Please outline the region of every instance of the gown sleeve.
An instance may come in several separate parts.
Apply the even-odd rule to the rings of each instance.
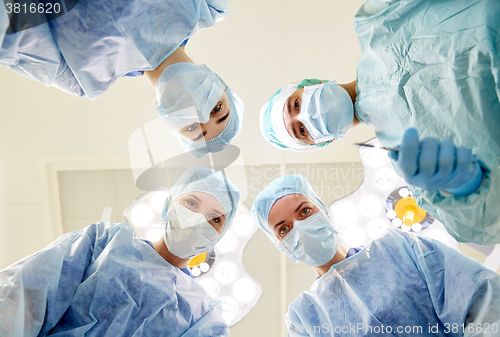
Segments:
[[[0,272],[0,332],[0,336],[32,336],[45,335],[50,332],[59,321],[71,303],[75,293],[82,280],[87,269],[91,263],[96,237],[100,237],[98,225],[92,225],[84,229],[64,235],[42,250],[15,263]]]
[[[437,241],[424,238],[413,239],[407,236],[414,253],[416,264],[426,282],[436,314],[443,325],[445,333],[456,334],[467,336],[488,336],[487,328],[492,337],[500,328],[500,275],[465,255]]]

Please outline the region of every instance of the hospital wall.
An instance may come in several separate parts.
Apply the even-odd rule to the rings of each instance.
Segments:
[[[134,184],[128,160],[128,139],[135,130],[156,118],[153,89],[145,78],[122,78],[95,102],[74,97],[32,81],[4,68],[0,68],[0,270],[43,248],[56,238],[58,233],[77,229],[99,220],[104,207],[113,206],[112,221],[123,221],[123,208],[142,192]],[[245,204],[250,207],[256,194],[273,178],[283,173],[306,173],[327,205],[350,193],[363,178],[350,175],[361,167],[354,142],[362,142],[374,137],[373,130],[365,125],[348,132],[348,137],[312,154],[290,153],[276,150],[260,136],[258,118],[260,106],[283,84],[307,77],[335,79],[341,84],[355,79],[359,48],[352,26],[352,19],[363,0],[345,2],[326,0],[301,1],[297,0],[230,0],[230,16],[211,29],[197,33],[189,42],[186,50],[196,63],[204,63],[220,75],[245,103],[243,129],[234,142],[240,149],[245,162],[249,191]],[[262,285],[264,292],[261,300],[247,318],[233,328],[231,336],[285,336],[284,317],[288,304],[302,291],[308,289],[315,277],[312,268],[294,264],[277,250],[263,233],[259,232],[249,244],[243,257],[243,263],[251,275]],[[343,169],[345,179],[323,178],[323,169]],[[485,258],[472,250],[463,249],[480,260]],[[58,202],[54,204],[54,194],[58,195]]]

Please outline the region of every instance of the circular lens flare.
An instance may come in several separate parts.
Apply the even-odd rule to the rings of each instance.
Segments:
[[[346,246],[351,247],[358,247],[364,244],[366,235],[364,230],[359,226],[355,225],[351,225],[342,231],[342,234],[343,240]]]
[[[204,289],[212,298],[216,298],[219,293],[219,287],[218,283],[214,280],[210,278],[204,278],[198,282]]]
[[[374,240],[379,238],[383,236],[389,226],[389,224],[386,220],[378,218],[370,221],[367,226],[367,232],[370,237]]]
[[[233,293],[237,300],[241,302],[246,302],[254,298],[256,293],[256,288],[254,282],[253,282],[248,279],[239,279],[241,280],[237,280],[233,286]]]
[[[395,217],[392,221],[392,224],[397,228],[401,227],[401,226],[403,222],[400,220],[402,219],[400,219],[396,217],[396,219]]]
[[[409,189],[404,187],[399,190],[399,195],[403,198],[409,197],[410,193]]]
[[[217,280],[218,281],[223,284],[227,284],[232,282],[235,280],[237,272],[236,266],[231,262],[227,261],[223,261],[216,266],[215,271],[215,276]]]
[[[378,198],[372,195],[370,195],[363,197],[360,201],[358,207],[361,214],[367,217],[374,217],[378,215],[382,209],[382,207],[381,203]]]
[[[354,204],[347,201],[342,202],[333,204],[330,208],[330,216],[334,225],[339,228],[344,228],[352,224],[357,220],[358,216],[358,212]]]
[[[229,252],[233,250],[236,246],[237,242],[237,238],[235,234],[232,232],[228,231],[219,241],[216,245],[216,249],[217,248],[223,253]]]
[[[241,236],[245,236],[251,233],[252,231],[255,227],[255,225],[251,217],[247,215],[239,215],[235,217],[235,218],[232,225],[233,230],[237,235]]]
[[[168,192],[164,191],[155,191],[152,197],[151,198],[151,204],[153,208],[156,212],[162,212],[166,199],[168,196]]]
[[[159,224],[155,225],[154,225],[148,229],[146,236],[148,240],[152,242],[156,242],[161,239],[164,233],[164,226]]]
[[[237,311],[237,304],[235,300],[233,298],[229,297],[224,297],[220,299],[221,303],[221,307],[223,312],[222,316],[226,321],[227,322],[229,326],[230,324],[234,318]]]
[[[145,227],[149,225],[153,220],[155,215],[152,208],[150,206],[144,205],[137,205],[132,209],[131,214],[131,221],[133,226],[141,227]]]

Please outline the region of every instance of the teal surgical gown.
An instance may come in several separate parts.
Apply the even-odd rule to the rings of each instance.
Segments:
[[[500,243],[500,105],[500,0],[456,0],[452,1],[408,0],[396,1],[368,0],[358,12],[355,18],[355,31],[360,43],[362,55],[357,68],[357,94],[355,112],[359,120],[374,127],[378,138],[384,146],[394,147],[399,145],[406,130],[412,127],[417,129],[422,138],[429,137],[451,141],[456,145],[470,148],[480,161],[485,173],[485,177],[478,191],[467,196],[455,196],[421,190],[412,186],[413,195],[421,206],[443,222],[448,232],[460,242],[473,242],[483,245]]]
[[[390,230],[384,237],[372,242],[358,253],[332,266],[328,272],[315,281],[310,290],[302,293],[290,304],[286,319],[289,336],[473,336],[500,336],[500,275],[476,261],[437,241],[419,237],[397,230]]]
[[[135,336],[228,336],[228,327],[223,318],[220,306],[192,279],[178,268],[171,265],[144,241],[134,238],[132,226],[125,224],[98,223],[62,236],[46,248],[0,271],[0,336]]]
[[[27,77],[38,81],[48,86],[53,86],[74,95],[87,97],[94,100],[110,87],[118,78],[133,71],[154,69],[196,31],[210,27],[227,16],[228,12],[227,0],[80,0],[76,6],[63,15],[47,23],[11,34],[4,34],[9,25],[5,7],[0,5],[0,65],[6,66]]]

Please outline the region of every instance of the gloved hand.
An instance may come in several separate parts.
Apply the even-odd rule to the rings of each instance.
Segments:
[[[482,170],[472,154],[470,149],[463,147],[456,147],[452,142],[446,141],[441,142],[434,138],[426,138],[420,141],[416,129],[410,128],[405,133],[398,152],[390,151],[388,156],[397,162],[403,174],[405,179],[408,183],[430,191],[444,190],[455,195],[467,195],[476,191],[481,184],[483,175]]]

